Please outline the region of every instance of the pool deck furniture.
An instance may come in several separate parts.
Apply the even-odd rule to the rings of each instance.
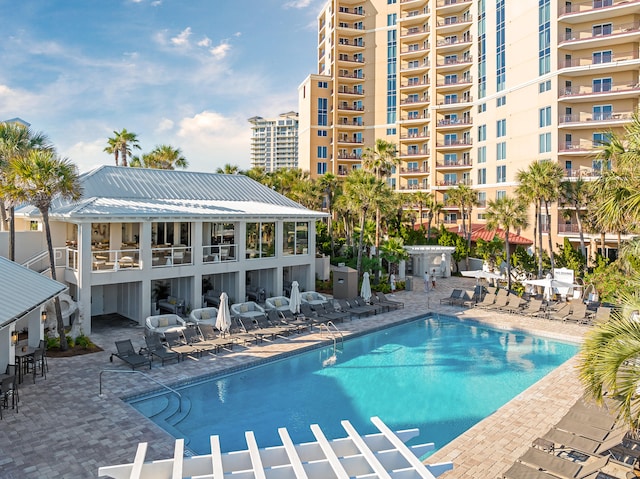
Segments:
[[[238,303],[232,304],[230,308],[232,315],[237,316],[243,319],[253,319],[260,316],[266,316],[264,308],[253,301],[246,301],[248,302]]]
[[[164,311],[175,314],[184,314],[185,300],[180,298],[177,298],[173,296],[169,296],[166,298],[158,300],[157,304],[160,311]]]
[[[270,310],[274,309],[279,311],[289,309],[290,305],[289,298],[282,296],[278,296],[276,297],[270,297],[265,300],[265,309]]]
[[[566,478],[584,478],[598,471],[607,464],[609,460],[609,456],[595,456],[571,450],[565,450],[558,452],[551,453],[543,451],[537,448],[531,447],[520,457],[519,461],[523,463],[542,470],[547,471],[554,476]]]
[[[326,296],[317,292],[313,291],[307,291],[305,292],[301,292],[300,294],[302,302],[306,302],[312,305],[329,302]]]
[[[214,326],[216,322],[218,313],[218,309],[214,307],[206,307],[192,310],[189,315],[187,321],[191,323],[198,324],[206,323]]]
[[[387,304],[393,309],[403,309],[404,307],[404,303],[400,301],[394,300],[385,295],[383,292],[376,292],[375,295],[380,301],[381,302]]]
[[[178,332],[182,330],[187,326],[186,321],[176,314],[164,314],[160,315],[148,316],[145,321],[146,330],[150,333],[158,334],[163,338],[167,332]]]
[[[253,301],[257,303],[261,303],[265,301],[266,295],[265,289],[259,286],[246,286],[246,294],[248,301]]]
[[[170,350],[179,354],[182,358],[185,356],[192,356],[199,357],[201,354],[201,349],[197,347],[187,344],[181,331],[177,332],[166,332],[165,337],[168,346]]]
[[[208,290],[203,296],[203,302],[205,306],[209,306],[220,307],[220,297],[223,292],[216,290]]]
[[[117,351],[111,355],[110,360],[113,361],[113,356],[117,357],[126,363],[133,370],[144,367],[151,369],[151,360],[146,356],[136,352],[130,338],[125,340],[117,341],[115,343]]]
[[[146,349],[152,361],[154,357],[158,358],[164,367],[165,362],[172,361],[180,362],[180,355],[167,349],[162,343],[158,334],[146,334],[145,337]]]
[[[215,345],[217,353],[224,349],[232,350],[236,340],[227,334],[223,335],[216,334],[214,327],[207,323],[200,323],[198,327],[200,334],[205,342]]]
[[[462,289],[453,289],[449,297],[443,298],[440,299],[440,304],[448,304],[453,305],[455,301],[459,300],[462,296],[464,293]]]

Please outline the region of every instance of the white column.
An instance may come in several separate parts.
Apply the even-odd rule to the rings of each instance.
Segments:
[[[82,223],[78,225],[78,296],[76,300],[78,304],[78,315],[82,315],[83,321],[83,330],[86,335],[91,335],[91,310],[92,266],[91,235],[92,231],[91,227],[91,223]]]
[[[144,321],[145,318],[153,314],[155,311],[151,306],[151,272],[153,267],[152,254],[152,219],[140,223],[140,236],[139,240],[140,254],[140,260],[142,265],[142,269],[144,273],[141,283],[141,299],[140,303],[141,307],[141,312],[139,321]]]

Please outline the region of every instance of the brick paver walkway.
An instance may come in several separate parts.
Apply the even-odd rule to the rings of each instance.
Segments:
[[[116,328],[96,333],[91,337],[105,352],[70,358],[49,358],[49,372],[46,380],[38,377],[34,385],[29,377],[20,389],[20,413],[5,409],[0,426],[0,479],[45,478],[97,478],[98,466],[132,462],[138,442],[149,442],[147,459],[159,459],[173,456],[174,439],[123,402],[121,397],[157,388],[152,382],[137,374],[103,373],[104,395],[98,396],[100,370],[107,369],[129,371],[125,364],[116,358],[109,363],[115,340],[130,337],[137,347],[143,346],[143,328],[134,325],[127,328]],[[431,463],[449,460],[454,461],[454,470],[440,477],[447,478],[495,478],[520,456],[533,440],[558,421],[581,394],[575,371],[576,360],[572,359],[429,458]],[[357,319],[338,326],[346,333],[366,330],[435,311],[465,319],[473,318],[500,328],[519,328],[550,337],[579,341],[587,328],[538,319],[523,318],[513,315],[489,314],[478,310],[440,305],[440,299],[449,296],[453,288],[473,289],[474,279],[451,278],[439,281],[437,290],[427,294],[422,291],[422,281],[415,281],[415,291],[397,293],[396,298],[405,302],[405,309],[368,318]],[[314,333],[210,357],[144,370],[155,379],[170,384],[244,364],[327,340],[326,336]]]

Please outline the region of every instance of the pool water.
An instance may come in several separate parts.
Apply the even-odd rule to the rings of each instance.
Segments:
[[[347,419],[363,434],[378,432],[368,418],[378,416],[393,430],[418,427],[421,433],[410,444],[434,442],[437,450],[493,412],[575,354],[578,346],[520,333],[497,330],[472,322],[465,322],[441,317],[425,318],[345,341],[343,348],[334,355],[333,346],[296,355],[223,377],[205,380],[180,389],[183,399],[183,412],[178,412],[176,395],[158,394],[130,401],[133,406],[176,437],[184,437],[189,449],[198,454],[209,454],[210,448],[209,435],[219,435],[223,452],[246,449],[244,431],[253,430],[260,447],[281,445],[277,429],[286,426],[295,444],[315,440],[308,425],[317,423],[330,439],[345,436],[339,421]]]

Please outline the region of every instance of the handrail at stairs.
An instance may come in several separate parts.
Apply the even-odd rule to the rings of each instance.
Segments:
[[[136,373],[141,374],[145,377],[162,387],[177,395],[179,400],[179,411],[182,412],[182,396],[179,392],[145,373],[141,371],[135,370],[108,369],[107,369],[100,370],[99,379],[99,396],[103,396],[102,389],[102,377],[103,373],[107,372],[122,373]]]

